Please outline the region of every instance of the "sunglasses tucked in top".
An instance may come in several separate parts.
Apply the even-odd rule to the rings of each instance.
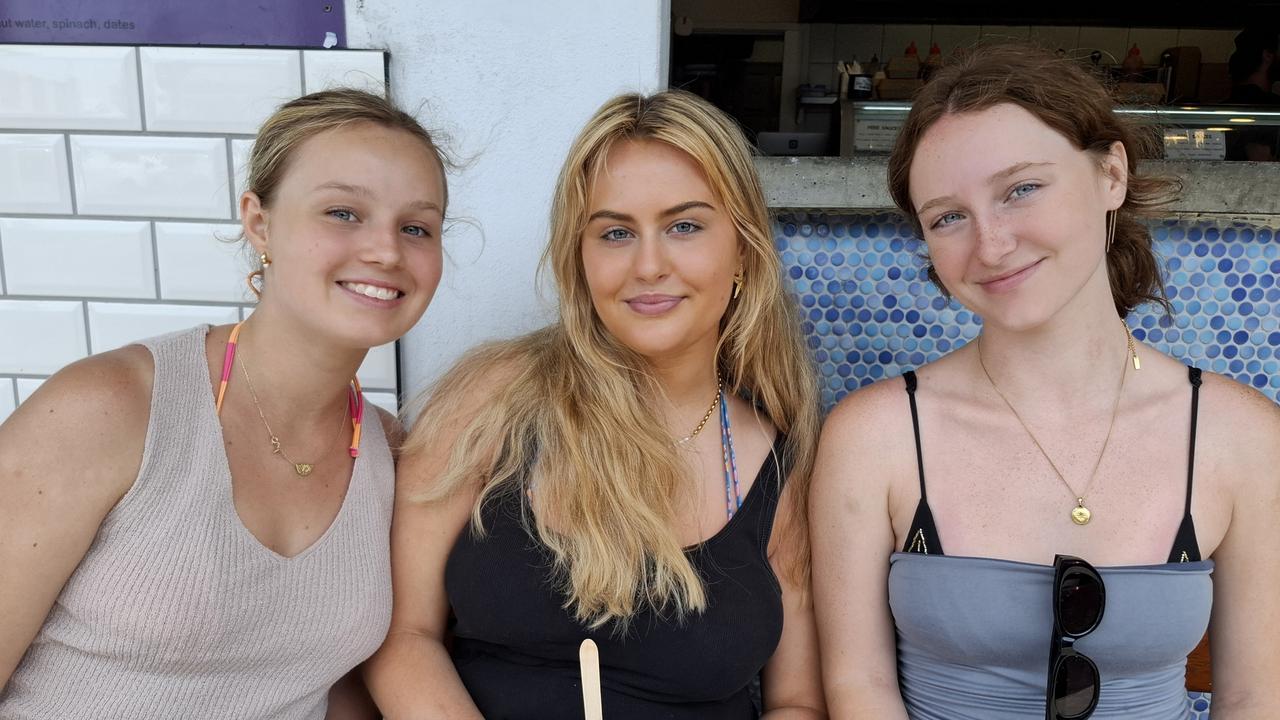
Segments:
[[[921,501],[904,551],[892,555],[889,582],[890,603],[897,630],[900,687],[911,720],[1019,720],[1045,716],[1047,687],[1046,636],[1054,626],[1055,569],[1051,566],[984,558],[945,556],[928,501],[921,462]],[[1099,568],[1098,573],[1105,585],[1105,613],[1097,629],[1072,643],[1074,652],[1086,655],[1097,665],[1101,685],[1091,720],[1171,720],[1190,716],[1185,684],[1185,660],[1207,629],[1212,601],[1212,561],[1200,561],[1190,514],[1192,479],[1189,472],[1182,527],[1171,550],[1169,562],[1161,565]],[[918,379],[912,372],[905,375],[918,444],[921,440],[914,393]],[[1199,371],[1189,372],[1193,398],[1199,386]]]

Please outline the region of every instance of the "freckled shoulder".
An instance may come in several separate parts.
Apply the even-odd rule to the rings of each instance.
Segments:
[[[832,411],[824,423],[819,446],[817,475],[822,476],[822,481],[842,485],[855,482],[861,493],[878,487],[887,492],[899,479],[916,477],[915,450],[909,402],[903,378],[897,377],[880,381],[850,393]]]
[[[1198,452],[1213,448],[1211,457],[1218,457],[1230,470],[1226,475],[1246,484],[1245,491],[1261,482],[1269,489],[1280,485],[1280,406],[1255,389],[1221,375],[1205,373],[1201,392],[1197,440]]]
[[[873,447],[900,434],[904,428],[909,435],[911,426],[908,399],[903,378],[897,377],[879,381],[851,392],[832,409],[824,424],[822,434],[824,441],[833,441]]]
[[[139,471],[150,415],[154,364],[150,352],[141,346],[132,345],[75,362],[52,376],[0,426],[0,477],[4,477],[11,490],[20,489],[24,477],[50,489],[65,491],[81,499],[78,504],[91,514],[104,514],[132,485]]]

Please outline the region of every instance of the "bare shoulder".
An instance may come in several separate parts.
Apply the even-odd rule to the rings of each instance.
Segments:
[[[0,426],[0,476],[12,479],[39,475],[41,482],[83,485],[87,480],[94,492],[120,496],[131,486],[139,468],[150,415],[154,367],[151,352],[140,346],[132,345],[74,362],[50,378]]]
[[[1212,373],[1204,373],[1200,401],[1201,415],[1211,420],[1214,426],[1225,430],[1224,437],[1237,437],[1236,446],[1270,439],[1273,448],[1280,439],[1280,406],[1257,390],[1227,377]]]
[[[872,496],[876,487],[889,493],[896,479],[906,471],[905,459],[913,457],[908,446],[912,437],[909,405],[903,377],[896,377],[880,381],[852,392],[836,406],[826,420],[820,438],[814,473],[815,493],[820,496],[829,492],[843,493],[854,483],[865,496]]]
[[[846,442],[855,442],[860,445],[869,443],[875,444],[885,436],[894,434],[902,427],[910,427],[910,415],[905,380],[900,376],[879,381],[851,392],[835,406],[824,423],[822,434],[824,441],[835,440]]]
[[[67,366],[48,379],[10,418],[5,427],[12,424],[19,428],[32,425],[47,427],[51,424],[73,428],[77,437],[89,428],[81,423],[103,424],[102,431],[117,435],[141,428],[144,432],[149,419],[154,365],[150,352],[141,346],[132,345],[83,359]]]
[[[1201,439],[1197,444],[1202,448],[1208,446],[1216,449],[1215,454],[1233,468],[1229,475],[1244,481],[1266,482],[1271,486],[1280,485],[1280,406],[1257,390],[1222,375],[1206,373],[1203,378],[1197,427]]]
[[[840,402],[827,419],[821,435],[816,472],[819,482],[839,484],[857,482],[863,490],[879,487],[888,492],[891,499],[916,478],[916,454],[910,398],[905,374],[901,376],[882,380],[854,391]],[[956,389],[963,384],[957,381],[957,363],[952,361],[954,353],[913,371],[917,381],[916,394],[922,418],[928,419],[929,409],[947,406],[955,402]]]

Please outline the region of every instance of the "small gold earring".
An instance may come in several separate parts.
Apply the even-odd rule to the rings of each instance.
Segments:
[[[270,257],[268,253],[264,251],[259,257],[260,262],[263,268],[269,267],[272,262]]]
[[[743,268],[740,267],[733,278],[733,286],[732,298],[737,299],[745,283],[745,274]]]
[[[262,282],[263,274],[263,270],[259,269],[253,271],[247,275],[246,282],[248,287],[255,297],[261,297],[261,290],[260,286]]]

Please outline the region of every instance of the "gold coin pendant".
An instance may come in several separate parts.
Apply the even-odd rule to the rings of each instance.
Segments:
[[[1091,518],[1091,511],[1083,505],[1081,500],[1077,506],[1071,510],[1071,518],[1074,523],[1082,526],[1088,524]]]

